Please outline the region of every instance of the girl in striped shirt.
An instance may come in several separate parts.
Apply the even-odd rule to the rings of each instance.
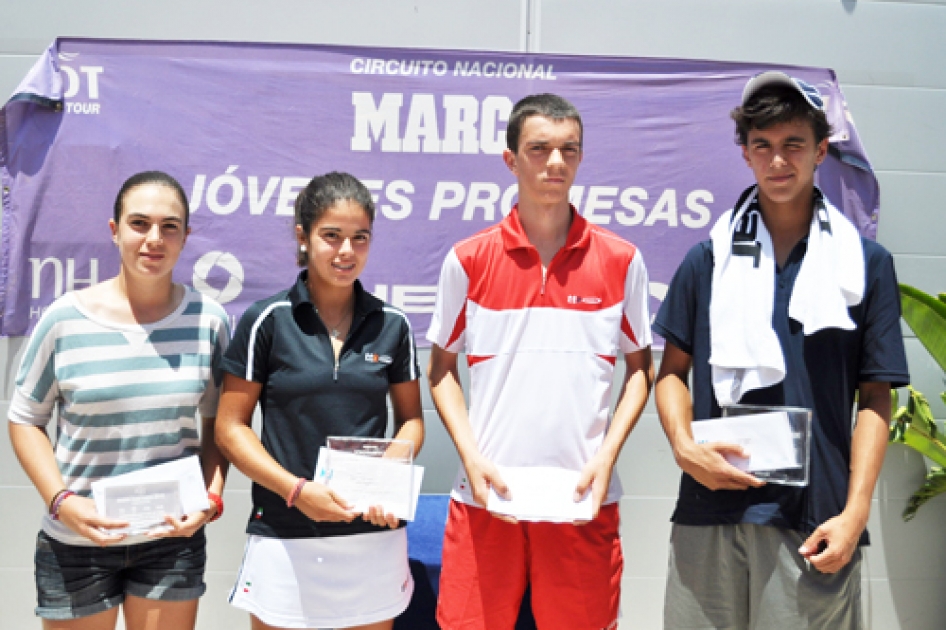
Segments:
[[[48,308],[34,330],[23,357],[9,411],[9,433],[17,457],[48,507],[36,542],[37,615],[43,618],[43,628],[77,630],[115,628],[120,604],[128,630],[194,628],[198,597],[204,593],[205,540],[202,526],[222,514],[222,492],[227,464],[214,443],[213,428],[218,396],[218,365],[229,338],[227,315],[217,303],[172,280],[172,272],[190,231],[188,202],[180,184],[166,173],[151,171],[131,176],[119,190],[109,225],[121,261],[118,275],[92,287],[63,295]],[[100,515],[90,495],[92,482],[199,453],[211,508],[179,517],[166,516],[166,526],[138,536],[115,533],[129,523]],[[45,428],[58,408],[55,447]],[[204,428],[197,430],[198,411]]]

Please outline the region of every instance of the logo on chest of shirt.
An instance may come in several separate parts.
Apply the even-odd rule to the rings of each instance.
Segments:
[[[590,305],[597,305],[602,303],[602,299],[599,297],[585,297],[574,295],[568,295],[567,298],[567,303],[577,305],[581,304]]]
[[[370,363],[381,363],[387,365],[392,364],[392,358],[386,355],[380,355],[372,353],[365,353],[365,360]]]

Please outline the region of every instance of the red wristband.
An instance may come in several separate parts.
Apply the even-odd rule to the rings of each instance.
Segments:
[[[224,504],[221,496],[213,492],[208,491],[207,496],[209,501],[216,506],[216,512],[209,522],[213,522],[219,519],[222,515],[224,511]]]
[[[291,492],[287,498],[286,502],[287,508],[292,508],[295,502],[298,498],[301,493],[303,488],[305,484],[308,480],[304,477],[300,477],[297,481]]]

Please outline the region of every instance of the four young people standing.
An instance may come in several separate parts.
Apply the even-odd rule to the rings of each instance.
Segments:
[[[192,628],[203,565],[202,525],[219,511],[227,458],[254,481],[247,547],[230,602],[250,613],[253,628],[326,627],[389,628],[412,596],[404,525],[377,506],[361,514],[313,477],[317,453],[329,435],[384,437],[391,401],[395,436],[421,446],[424,435],[414,335],[404,314],[366,293],[358,280],[370,247],[375,206],[367,189],[350,174],[332,173],[313,179],[296,201],[297,258],[304,269],[293,286],[248,308],[227,348],[226,318],[219,306],[169,280],[187,233],[187,198],[171,178],[142,173],[121,188],[112,227],[123,260],[119,277],[58,300],[37,326],[20,371],[9,421],[14,449],[50,509],[37,548],[38,612],[49,629],[113,627],[118,603],[124,602],[127,627],[152,611]],[[860,628],[859,549],[886,443],[891,388],[908,382],[892,258],[878,244],[862,238],[814,185],[815,170],[826,155],[829,129],[818,89],[782,73],[768,72],[750,80],[734,115],[739,143],[756,182],[681,263],[653,326],[667,341],[655,390],[660,418],[684,474],[674,516],[665,616],[667,628]],[[444,261],[431,328],[430,384],[433,400],[461,458],[445,536],[438,620],[443,628],[512,629],[527,585],[539,628],[616,628],[622,569],[615,462],[643,409],[653,378],[647,271],[636,247],[583,219],[567,200],[582,154],[582,122],[575,106],[552,94],[521,99],[510,116],[504,161],[519,183],[519,203],[504,221],[457,244]],[[80,395],[99,378],[128,380],[125,373],[161,369],[160,331],[187,317],[202,341],[193,351],[198,390],[169,423],[183,425],[169,450],[135,462],[134,467],[200,450],[212,508],[167,524],[198,559],[172,586],[159,571],[159,586],[130,571],[103,571],[101,593],[88,602],[68,581],[70,549],[129,542],[103,532],[120,524],[99,517],[86,497],[90,480],[127,470],[124,449],[142,448],[102,427],[127,425],[145,411],[115,395],[107,403]],[[721,406],[738,403],[797,406],[813,410],[811,482],[805,489],[765,484],[727,462],[726,455],[745,454],[737,444],[695,444],[691,422],[721,415]],[[486,510],[488,492],[510,496],[500,466],[554,466],[579,472],[574,498],[592,497],[593,519],[575,524],[521,521]],[[70,366],[68,337],[102,327],[132,354],[119,362],[108,353]],[[55,454],[43,429],[57,400],[63,409]],[[611,379],[619,355],[626,371],[613,413],[609,413]],[[458,353],[465,352],[471,375],[469,411],[459,381]],[[194,412],[199,405],[204,425],[198,449]],[[263,411],[260,437],[251,428],[256,405]],[[100,562],[83,556],[79,568]]]

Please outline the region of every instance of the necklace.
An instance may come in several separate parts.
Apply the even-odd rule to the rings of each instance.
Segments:
[[[330,325],[322,313],[318,311],[322,320],[329,332],[330,336],[334,339],[338,340],[341,335],[341,329],[346,320],[353,313],[354,305],[353,300],[347,309],[346,308],[339,319],[334,325]]]

